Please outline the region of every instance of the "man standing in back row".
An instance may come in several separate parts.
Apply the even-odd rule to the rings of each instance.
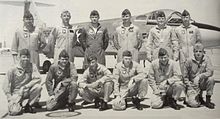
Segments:
[[[147,42],[146,49],[147,49],[147,53],[148,61],[152,61],[158,58],[158,52],[160,48],[165,48],[168,52],[168,56],[169,54],[170,59],[172,59],[176,60],[178,55],[178,41],[176,39],[172,39],[172,35],[173,29],[172,27],[166,25],[166,17],[164,12],[162,11],[158,11],[157,14],[157,25],[150,30]]]
[[[114,45],[115,47],[118,51],[118,57],[117,62],[118,62],[122,61],[123,57],[122,55],[125,50],[127,50],[131,52],[133,57],[133,60],[139,63],[139,57],[138,59],[139,50],[141,47],[141,38],[140,34],[139,29],[138,27],[132,24],[131,19],[131,12],[127,9],[125,9],[122,13],[122,25],[116,28],[116,33],[114,35]]]
[[[86,48],[85,51],[85,53],[83,67],[85,70],[88,67],[89,63],[88,64],[87,60],[90,54],[95,54],[97,57],[97,62],[103,65],[106,65],[105,54],[105,50],[107,49],[109,40],[109,36],[108,33],[107,28],[103,27],[99,22],[100,15],[99,15],[98,11],[94,10],[90,13],[90,17],[91,23],[82,30],[82,37],[80,38],[84,39],[83,47]]]
[[[31,63],[37,64],[36,65],[39,70],[39,62],[40,64],[39,57],[39,52],[46,44],[46,43],[42,36],[42,32],[34,26],[34,19],[32,14],[28,11],[24,14],[23,18],[24,26],[22,29],[18,29],[15,33],[14,38],[12,42],[12,49],[11,47],[13,57],[15,64],[18,60],[17,57],[20,50],[23,49],[28,49],[30,53],[30,59]]]
[[[175,28],[173,36],[173,39],[176,39],[178,41],[179,45],[179,57],[180,67],[183,74],[184,64],[186,62],[187,58],[193,57],[193,47],[195,44],[196,43],[202,43],[201,39],[201,35],[199,30],[198,27],[195,26],[190,23],[191,18],[189,12],[185,10],[182,13],[182,18],[183,24],[178,27]]]

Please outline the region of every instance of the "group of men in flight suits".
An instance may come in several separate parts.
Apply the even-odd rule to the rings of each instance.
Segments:
[[[26,112],[35,113],[35,107],[39,107],[40,94],[42,89],[41,84],[41,80],[39,72],[39,51],[44,48],[54,48],[54,62],[51,66],[47,74],[45,84],[48,92],[49,98],[46,104],[47,110],[55,110],[66,106],[70,112],[75,110],[77,93],[83,98],[82,107],[93,102],[95,107],[102,111],[109,109],[108,103],[112,94],[119,102],[114,104],[113,109],[121,101],[125,101],[125,110],[127,107],[127,98],[131,97],[133,103],[138,110],[143,110],[143,106],[139,103],[144,100],[148,90],[148,85],[153,89],[153,95],[151,101],[151,107],[155,109],[163,108],[165,106],[169,106],[178,111],[183,107],[177,103],[183,91],[186,98],[183,103],[190,107],[197,107],[204,105],[212,110],[216,105],[210,101],[213,94],[214,83],[213,74],[213,67],[209,58],[205,54],[204,47],[201,40],[201,36],[198,28],[190,23],[190,13],[185,10],[181,13],[183,24],[175,28],[166,25],[166,17],[164,11],[158,11],[157,16],[157,25],[150,30],[146,45],[142,43],[142,39],[138,27],[131,23],[131,13],[127,8],[121,13],[122,20],[122,24],[116,28],[113,39],[114,45],[118,52],[117,57],[117,63],[114,68],[113,73],[106,67],[105,52],[108,46],[109,38],[108,29],[102,26],[99,22],[100,17],[98,11],[94,10],[90,13],[91,23],[83,28],[73,27],[69,22],[71,18],[70,12],[66,10],[61,13],[62,26],[54,28],[51,32],[48,38],[48,44],[43,37],[43,33],[36,28],[33,24],[34,20],[31,13],[26,13],[23,18],[24,24],[23,29],[16,30],[12,45],[12,53],[14,61],[16,65],[8,71],[3,87],[8,100],[9,115],[17,115]],[[74,64],[74,48],[81,47],[85,51],[85,55],[83,63],[84,72],[81,78],[78,79],[76,68]],[[139,64],[138,52],[141,47],[146,47],[147,59],[151,64],[145,68]],[[206,102],[203,98],[203,91],[206,91]]]

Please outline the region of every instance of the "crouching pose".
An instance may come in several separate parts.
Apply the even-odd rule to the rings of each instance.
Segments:
[[[41,89],[40,81],[41,83],[40,73],[39,73],[36,65],[31,63],[30,60],[30,53],[28,49],[21,49],[19,53],[19,63],[14,67],[9,70],[6,77],[3,87],[3,89],[6,95],[8,100],[8,104],[9,114],[13,116],[18,115],[23,113],[23,107],[25,112],[35,113],[35,111],[32,105],[39,101],[40,94],[42,87]]]
[[[70,112],[74,111],[75,103],[75,99],[77,95],[77,83],[76,83],[78,78],[76,69],[74,64],[69,61],[69,56],[66,50],[62,50],[59,55],[59,57],[58,64],[55,64],[51,65],[46,78],[46,86],[48,93],[50,97],[48,98],[50,98],[47,102],[47,110],[54,110],[65,107],[67,103],[67,105]]]
[[[168,58],[168,53],[166,49],[160,48],[159,51],[158,55],[159,59],[154,60],[151,65],[149,71],[149,84],[151,87],[153,91],[153,95],[151,104],[152,108],[159,109],[157,108],[162,108],[163,106],[168,105],[176,110],[180,110],[180,104],[179,106],[176,102],[184,88],[183,84],[181,80],[181,73],[179,65],[174,61]]]
[[[213,67],[211,62],[208,56],[205,55],[204,46],[200,43],[196,43],[193,49],[194,55],[194,57],[193,58],[189,58],[185,64],[184,71],[184,81],[186,85],[187,89],[187,94],[190,90],[194,89],[197,93],[198,94],[195,99],[190,100],[191,98],[187,101],[186,102],[187,105],[192,107],[196,107],[200,106],[199,104],[205,105],[207,107],[214,110],[215,104],[211,102],[211,97],[213,94],[213,90],[215,82],[214,83],[213,74]],[[203,100],[203,91],[206,91],[206,101]]]
[[[78,83],[79,89],[79,94],[85,101],[80,105],[86,105],[93,102],[95,103],[95,108],[99,108],[99,111],[103,111],[107,109],[108,109],[108,107],[107,102],[109,101],[109,97],[113,91],[113,83],[112,79],[113,77],[111,73],[105,66],[98,63],[97,62],[97,57],[93,54],[91,54],[88,58],[89,67],[85,70],[82,77],[79,81]]]
[[[141,99],[143,99],[147,93],[148,87],[147,79],[145,79],[145,76],[143,72],[143,67],[142,69],[141,65],[134,61],[132,61],[132,53],[129,51],[127,50],[122,53],[123,57],[123,60],[116,65],[114,70],[113,73],[115,81],[115,85],[114,86],[116,98],[120,97],[124,99],[127,105],[126,97],[132,97],[132,101],[135,106],[138,110],[143,110],[143,108],[140,103],[141,101]]]

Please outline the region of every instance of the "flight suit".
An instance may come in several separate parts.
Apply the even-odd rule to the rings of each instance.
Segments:
[[[116,56],[118,56],[117,61],[118,62],[122,61],[122,55],[123,51],[128,50],[132,53],[132,57],[134,61],[139,62],[138,53],[139,55],[139,50],[141,47],[141,35],[139,31],[139,28],[136,26],[132,24],[128,27],[125,27],[122,25],[116,28],[116,31],[114,35],[114,39],[113,42],[115,47],[118,51],[118,55]]]
[[[46,86],[49,96],[50,96],[54,95],[56,99],[47,101],[47,109],[50,110],[55,110],[65,106],[68,103],[75,103],[75,100],[78,92],[77,87],[77,83],[76,83],[78,78],[76,69],[74,64],[70,62],[69,62],[65,68],[63,68],[59,65],[59,61],[58,64],[55,64],[51,65],[46,78]]]
[[[147,52],[148,60],[152,61],[158,58],[158,53],[160,48],[165,48],[168,52],[168,56],[169,54],[170,59],[177,59],[178,55],[178,43],[177,39],[173,39],[172,37],[173,29],[172,27],[166,25],[164,29],[159,29],[159,27],[157,26],[154,27],[150,30],[147,42],[146,48]]]
[[[63,26],[55,28],[51,31],[51,33],[48,38],[50,44],[48,44],[53,46],[50,46],[54,48],[54,63],[56,63],[57,65],[58,61],[60,52],[65,49],[68,53],[70,62],[73,62],[74,60],[74,51],[73,49],[76,45],[77,40],[76,33],[77,29],[78,31],[77,27],[71,26],[69,27]],[[80,44],[79,42],[78,40],[78,44]]]
[[[109,101],[109,97],[113,91],[113,77],[111,73],[104,65],[100,64],[98,64],[97,71],[92,73],[89,68],[86,69],[83,74],[81,79],[78,82],[79,90],[79,94],[85,101],[89,102],[93,102],[94,100],[95,99],[100,97],[104,99],[103,100],[107,102]],[[87,88],[86,85],[92,83],[99,83],[99,85],[95,88]]]
[[[14,38],[12,42],[11,51],[12,51],[12,55],[14,54],[18,54],[18,52],[22,49],[28,49],[30,52],[30,61],[35,64],[39,70],[39,62],[40,64],[39,57],[39,51],[43,49],[46,44],[46,42],[41,31],[39,29],[35,28],[35,32],[34,30],[31,34],[25,27],[22,29],[17,29],[17,31],[15,33]]]
[[[143,98],[146,96],[148,89],[148,82],[144,73],[143,68],[141,65],[134,61],[132,61],[129,68],[126,68],[123,63],[124,62],[120,62],[117,64],[116,65],[113,72],[114,80],[114,90],[115,95],[119,95],[124,97],[122,98],[137,96],[137,94],[139,98]],[[133,80],[135,81],[133,85],[130,86],[129,84],[131,80]]]
[[[151,101],[151,104],[152,108],[161,108],[163,105],[165,100],[165,96],[169,96],[175,99],[176,100],[180,97],[181,93],[184,89],[184,86],[181,80],[181,72],[178,63],[170,59],[167,65],[163,67],[161,65],[159,62],[159,59],[157,59],[153,61],[150,66],[148,78],[149,82],[149,84],[151,87],[153,91],[153,93],[158,92],[160,92],[160,94],[158,95],[153,94]],[[159,99],[154,99],[157,98]]]
[[[208,56],[205,55],[202,60],[201,62],[197,62],[194,57],[192,58],[188,58],[185,64],[184,71],[184,83],[186,84],[187,88],[188,89],[193,88],[198,91],[202,91],[206,90],[207,92],[206,96],[207,95],[212,96],[213,94],[213,90],[215,82],[213,76],[213,67],[211,61]],[[196,101],[191,101],[194,102],[196,103]],[[192,104],[192,105],[194,104],[190,103],[188,104]]]
[[[34,103],[39,101],[40,95],[42,88],[40,84],[41,80],[40,74],[35,64],[30,63],[27,68],[23,68],[18,64],[14,67],[10,69],[7,73],[6,79],[5,80],[3,84],[3,90],[7,97],[9,105],[8,104],[9,114],[12,115],[17,115],[22,113],[22,107],[26,106],[22,104],[25,99],[29,105],[32,106]],[[25,87],[23,86],[27,87],[22,91],[21,92],[21,87]]]
[[[189,58],[193,57],[193,46],[198,42],[202,43],[201,39],[201,35],[199,30],[198,27],[194,26],[195,25],[190,25],[187,27],[186,27],[182,25],[179,25],[181,26],[175,28],[174,30],[173,37],[174,41],[176,39],[178,41],[179,45],[179,57],[180,67],[183,74],[184,66],[185,61],[186,63],[187,58]]]
[[[105,52],[106,48],[107,50],[109,40],[109,36],[107,28],[104,27],[99,24],[99,25],[96,30],[94,29],[92,25],[90,25],[86,26],[82,32],[82,38],[80,39],[85,39],[83,44],[86,49],[85,50],[85,55],[84,60],[83,67],[85,70],[88,66],[87,58],[88,58],[90,54],[94,54],[98,57],[97,58],[98,63],[105,65],[106,65]]]

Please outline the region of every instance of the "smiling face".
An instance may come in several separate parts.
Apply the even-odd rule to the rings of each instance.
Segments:
[[[71,18],[71,16],[69,12],[63,12],[61,15],[62,22],[65,24],[69,24],[69,22]]]
[[[168,55],[163,55],[165,56],[159,56],[159,60],[160,64],[165,65],[167,64],[169,60]]]
[[[166,22],[166,18],[164,17],[157,17],[157,22],[159,26],[164,26]]]
[[[130,23],[131,21],[131,15],[129,14],[124,14],[126,15],[122,15],[122,19],[123,23]]]
[[[20,59],[21,66],[27,66],[30,62],[30,56],[26,55],[22,55],[21,54]]]
[[[24,25],[25,27],[29,28],[33,27],[34,23],[34,21],[33,17],[28,17],[30,18],[25,18],[23,19]]]
[[[59,60],[59,64],[63,67],[64,67],[68,64],[69,60],[69,58],[67,57],[60,57]]]

